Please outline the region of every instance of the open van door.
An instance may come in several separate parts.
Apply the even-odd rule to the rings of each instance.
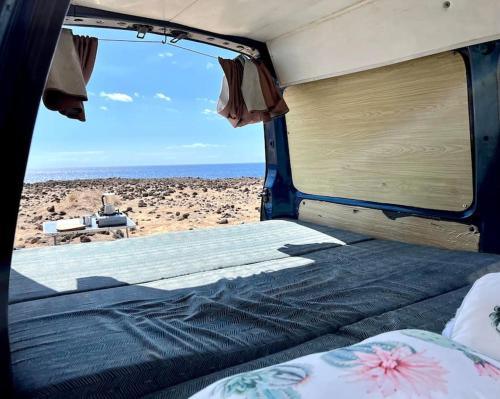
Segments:
[[[69,4],[69,0],[57,0],[48,2],[43,0],[1,0],[0,5],[0,74],[1,89],[0,112],[0,130],[3,143],[2,172],[2,221],[0,247],[0,385],[4,397],[9,397],[11,390],[10,355],[7,321],[8,284],[15,231],[24,175],[35,121],[42,92],[52,57]]]

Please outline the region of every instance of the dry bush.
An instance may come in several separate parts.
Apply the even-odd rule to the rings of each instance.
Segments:
[[[67,195],[67,197],[68,201],[73,203],[74,202],[78,202],[78,193],[74,191]]]

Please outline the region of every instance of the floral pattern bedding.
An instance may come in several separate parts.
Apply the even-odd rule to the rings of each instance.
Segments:
[[[339,399],[348,398],[416,398],[428,399],[451,398],[455,399],[500,398],[500,363],[472,351],[466,347],[438,334],[420,330],[400,330],[377,335],[355,345],[326,352],[314,354],[262,369],[232,376],[217,382],[194,395],[191,399],[296,399],[329,398]]]

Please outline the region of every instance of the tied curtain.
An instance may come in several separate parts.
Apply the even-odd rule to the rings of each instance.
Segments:
[[[282,115],[288,112],[288,108],[283,98],[280,90],[268,69],[260,60],[249,59],[243,56],[239,56],[235,60],[218,58],[224,73],[221,92],[218,103],[217,112],[224,117],[228,119],[233,127],[239,127],[253,123],[270,121],[274,117]]]
[[[69,118],[85,121],[85,112],[83,102],[88,100],[86,85],[90,79],[94,67],[97,51],[98,43],[98,39],[93,37],[73,35],[72,31],[68,29],[63,29],[61,33],[51,65],[43,95],[43,101],[46,107],[51,110],[57,111]]]

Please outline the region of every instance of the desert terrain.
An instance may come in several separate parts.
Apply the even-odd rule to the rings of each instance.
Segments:
[[[77,180],[67,181],[51,181],[40,183],[25,183],[19,212],[15,243],[15,249],[53,245],[53,239],[43,234],[42,228],[43,222],[64,219],[75,218],[95,213],[101,206],[101,194],[105,192],[114,192],[115,206],[126,213],[137,225],[137,229],[131,233],[131,237],[173,231],[196,229],[212,226],[224,226],[258,221],[260,217],[260,200],[259,195],[263,183],[261,179],[253,178],[219,179],[178,178],[160,179],[116,179]],[[86,234],[79,232],[59,238],[61,244],[123,239],[124,234],[123,228],[111,233],[105,232]]]

